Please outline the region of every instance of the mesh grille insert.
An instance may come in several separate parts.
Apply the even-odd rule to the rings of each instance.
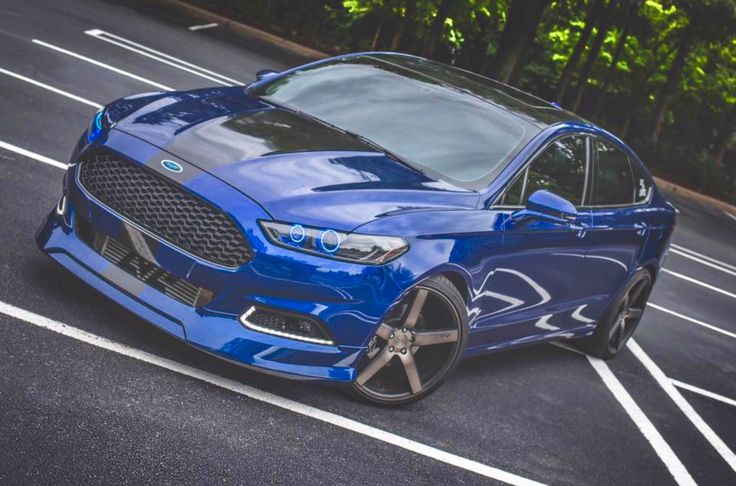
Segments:
[[[240,266],[249,261],[252,255],[246,239],[234,223],[222,212],[173,183],[151,171],[111,153],[98,152],[84,159],[81,163],[79,179],[82,186],[93,196],[111,209],[155,235],[189,253],[216,264],[232,268]]]

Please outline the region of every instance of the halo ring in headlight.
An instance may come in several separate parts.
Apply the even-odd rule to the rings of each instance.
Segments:
[[[297,224],[291,227],[289,233],[291,240],[295,243],[299,243],[303,241],[306,235],[305,229],[301,225]]]
[[[339,236],[335,230],[328,229],[323,231],[320,237],[320,245],[323,250],[328,253],[335,253],[339,249],[340,245],[340,240]],[[335,241],[329,241],[333,239]],[[328,241],[325,240],[329,238]]]

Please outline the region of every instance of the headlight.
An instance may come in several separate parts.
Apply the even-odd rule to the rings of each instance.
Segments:
[[[102,109],[96,113],[91,121],[90,126],[87,132],[87,139],[89,143],[91,143],[99,139],[103,132],[104,128],[104,117],[105,113],[104,109]]]
[[[380,236],[341,232],[330,229],[321,229],[294,224],[268,221],[260,221],[260,225],[269,239],[274,243],[282,247],[330,258],[365,264],[377,265],[386,263],[396,258],[408,250],[409,245],[403,238],[390,236]]]

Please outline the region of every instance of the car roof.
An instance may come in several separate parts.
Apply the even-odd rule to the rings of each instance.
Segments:
[[[366,57],[382,61],[430,78],[439,85],[451,89],[457,89],[472,95],[513,114],[541,130],[553,125],[564,123],[591,125],[588,121],[571,112],[531,94],[511,86],[473,72],[435,61],[412,55],[392,52],[364,52],[340,56],[345,58],[352,57]]]

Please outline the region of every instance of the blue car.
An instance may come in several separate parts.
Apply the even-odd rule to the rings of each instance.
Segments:
[[[141,94],[116,100],[97,113],[74,149],[59,202],[36,233],[37,245],[55,261],[117,303],[175,337],[227,360],[281,376],[343,385],[359,397],[378,404],[397,405],[416,400],[437,389],[462,358],[553,340],[579,339],[591,354],[607,359],[619,353],[636,328],[667,251],[675,223],[674,209],[661,195],[647,170],[631,149],[613,135],[541,99],[473,73],[417,57],[392,53],[362,53],[327,59],[279,73],[264,69],[250,86]]]

